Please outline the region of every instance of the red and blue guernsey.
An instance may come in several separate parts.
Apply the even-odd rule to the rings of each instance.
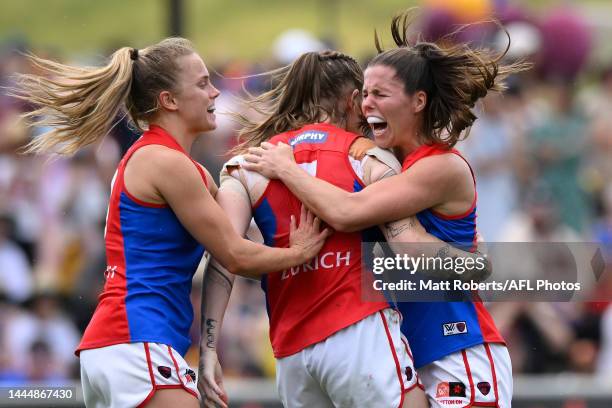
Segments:
[[[404,318],[402,324],[402,332],[407,337],[415,359],[415,366],[419,368],[452,353],[483,343],[505,343],[489,313],[481,302],[406,302],[397,304]],[[452,243],[464,250],[474,250],[476,239],[476,196],[471,208],[463,214],[452,216],[446,216],[431,209],[420,211],[416,216],[427,232],[446,242]],[[456,149],[451,149],[441,144],[422,145],[404,159],[402,171],[408,171],[413,164],[425,157],[442,154],[456,154],[465,160]]]
[[[321,341],[338,331],[390,305],[381,297],[381,302],[361,302],[361,241],[381,240],[377,228],[366,231],[351,233],[336,232],[328,239],[316,258],[309,263],[286,270],[271,273],[261,280],[265,292],[270,325],[270,337],[275,357],[279,358],[294,354],[311,345]],[[328,124],[315,124],[272,137],[271,143],[283,142],[292,146],[296,162],[310,174],[351,192],[361,190],[364,184],[355,172],[349,160],[349,147],[360,136]],[[263,235],[265,245],[277,247],[287,247],[289,243],[290,215],[299,219],[301,203],[279,180],[271,180],[263,195],[253,207],[254,218]]]
[[[148,145],[161,145],[187,155],[173,137],[157,125],[152,127],[129,149],[121,161],[114,177],[106,224],[105,241],[107,261],[106,282],[94,314],[85,332],[77,351],[123,343],[140,342],[154,342],[169,345],[184,356],[190,344],[189,330],[193,320],[193,313],[190,297],[192,278],[205,250],[182,225],[169,206],[144,202],[130,195],[124,184],[124,172],[127,162],[138,149]],[[206,188],[206,177],[201,167],[193,162],[202,175]]]

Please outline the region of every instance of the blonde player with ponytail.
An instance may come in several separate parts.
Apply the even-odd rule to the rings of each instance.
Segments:
[[[223,211],[214,200],[217,189],[208,172],[188,155],[192,144],[203,133],[216,128],[215,101],[220,92],[212,85],[206,66],[189,41],[181,38],[169,38],[142,50],[122,48],[115,52],[106,66],[93,68],[75,67],[33,57],[32,61],[50,76],[22,75],[13,95],[35,105],[37,109],[28,115],[31,125],[49,126],[51,130],[33,140],[28,147],[29,152],[71,154],[83,147],[97,142],[107,134],[119,114],[125,112],[144,133],[122,158],[113,181],[105,233],[107,267],[104,273],[106,282],[96,310],[78,348],[85,403],[89,407],[128,407],[148,405],[154,407],[199,407],[195,374],[182,358],[190,345],[189,330],[194,316],[190,301],[191,279],[204,252],[204,246],[233,273],[257,277],[270,270],[270,265],[286,268],[305,263],[318,253],[327,235],[327,231],[319,232],[319,221],[305,212],[298,229],[292,219],[291,238],[286,248],[270,248],[247,241],[237,234]]]

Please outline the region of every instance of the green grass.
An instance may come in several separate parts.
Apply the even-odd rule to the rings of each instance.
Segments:
[[[307,29],[318,35],[335,37],[339,47],[347,52],[363,53],[372,48],[372,35],[374,27],[384,30],[393,13],[416,2],[403,0],[387,0],[378,5],[372,0],[337,0],[335,9],[329,6],[334,0],[314,0],[296,1],[268,0],[264,1],[244,0],[185,0],[185,36],[193,40],[206,58],[221,61],[237,58],[259,59],[269,54],[274,39],[285,30],[294,27]],[[68,55],[98,53],[124,45],[141,47],[159,40],[167,35],[167,0],[0,0],[0,40],[18,36],[23,37],[36,47],[59,51]]]
[[[155,41],[164,34],[164,2],[158,1],[124,0],[105,0],[101,1],[81,0],[1,0],[0,25],[0,39],[22,35],[37,48],[46,48],[71,54],[84,53],[103,52],[117,44],[127,43],[139,46]]]
[[[391,16],[397,11],[416,2],[403,0],[387,0],[376,6],[373,0],[337,0],[335,8],[329,6],[333,1],[314,0],[298,2],[276,0],[260,1],[227,0],[227,1],[190,2],[194,11],[188,20],[189,36],[195,40],[204,54],[216,58],[225,58],[238,57],[255,58],[269,54],[271,45],[279,34],[291,27],[306,29],[322,37],[331,37],[336,39],[337,46],[342,50],[359,55],[373,48],[373,29],[385,30]]]
[[[207,61],[221,62],[236,58],[258,60],[269,56],[274,39],[285,30],[294,27],[303,28],[322,36],[334,36],[339,49],[357,56],[368,55],[373,49],[373,33],[374,27],[387,36],[390,16],[406,7],[419,4],[419,0],[304,0],[300,1],[284,0],[185,0],[185,36],[193,40]],[[167,0],[0,0],[0,41],[11,37],[22,36],[38,49],[45,48],[60,52],[66,55],[85,55],[104,52],[125,45],[141,47],[159,40],[167,35]],[[537,0],[535,5],[542,7],[559,3],[551,0]]]

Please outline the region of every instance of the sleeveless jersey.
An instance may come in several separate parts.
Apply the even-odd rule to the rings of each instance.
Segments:
[[[452,353],[483,343],[505,343],[482,302],[467,302],[406,302],[398,304],[404,318],[402,325],[402,333],[407,337],[415,359],[415,366],[419,368]],[[416,216],[427,232],[466,251],[475,251],[476,235],[476,196],[471,208],[463,214],[448,217],[429,208],[420,212]],[[411,166],[422,158],[435,155],[453,153],[465,160],[456,149],[449,149],[443,145],[423,145],[406,157],[403,163],[402,171],[408,171]]]
[[[114,177],[106,223],[105,240],[107,263],[105,286],[99,298],[99,303],[78,347],[77,351],[122,343],[141,342],[154,342],[169,345],[184,356],[190,344],[189,330],[193,320],[193,313],[190,297],[192,278],[203,255],[204,249],[183,226],[168,205],[146,203],[130,195],[124,184],[124,173],[127,162],[139,148],[149,145],[162,145],[187,155],[171,135],[158,126],[153,126],[128,150],[120,163]],[[203,170],[194,162],[202,177],[206,186],[206,178]]]
[[[316,258],[309,263],[287,270],[270,273],[262,279],[262,287],[265,292],[270,325],[270,337],[275,357],[280,358],[296,353],[309,346],[325,339],[334,333],[390,305],[381,297],[381,302],[361,302],[361,240],[380,240],[382,235],[376,228],[361,232],[349,233],[336,232],[328,239]],[[328,124],[315,124],[272,137],[271,143],[283,142],[292,145],[296,162],[310,174],[351,192],[362,190],[364,186],[349,162],[349,147],[358,136]],[[262,196],[253,207],[254,218],[263,235],[265,245],[277,247],[287,247],[289,243],[290,218],[292,214],[299,220],[301,203],[281,181],[271,180]]]

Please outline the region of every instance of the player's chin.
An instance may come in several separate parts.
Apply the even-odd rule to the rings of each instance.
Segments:
[[[203,124],[202,129],[203,132],[207,132],[215,130],[217,127],[217,125],[216,120],[212,119],[207,121]]]
[[[388,149],[392,147],[393,147],[393,141],[388,131],[387,131],[382,134],[378,135],[374,135],[374,140],[377,146],[381,148]]]

